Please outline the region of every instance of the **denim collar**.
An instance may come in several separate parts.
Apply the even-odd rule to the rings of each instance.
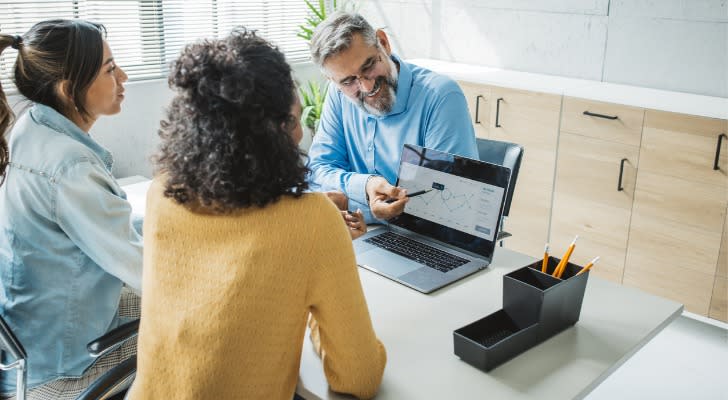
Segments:
[[[65,135],[87,147],[103,161],[106,169],[111,172],[114,160],[112,154],[97,142],[87,133],[82,130],[74,123],[53,108],[45,105],[36,103],[30,110],[30,114],[34,121],[40,124],[45,125],[54,130]]]

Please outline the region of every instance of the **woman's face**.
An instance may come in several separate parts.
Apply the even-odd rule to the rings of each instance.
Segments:
[[[101,68],[96,78],[90,86],[87,92],[85,102],[85,107],[91,116],[92,120],[96,120],[100,115],[111,115],[119,113],[121,109],[121,104],[124,99],[124,90],[123,83],[127,81],[128,76],[115,62],[108,44],[105,40],[103,43],[103,60]]]
[[[297,96],[294,97],[295,100],[290,112],[290,113],[293,118],[293,123],[291,124],[290,133],[296,144],[299,144],[303,136],[303,132],[302,127],[300,122],[302,110],[302,108]]]

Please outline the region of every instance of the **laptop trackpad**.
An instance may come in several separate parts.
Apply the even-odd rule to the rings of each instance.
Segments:
[[[379,248],[374,248],[357,255],[357,263],[378,271],[385,272],[389,275],[394,277],[398,277],[415,270],[419,269],[422,265],[399,255]]]

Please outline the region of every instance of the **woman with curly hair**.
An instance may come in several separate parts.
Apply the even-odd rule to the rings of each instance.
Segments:
[[[373,397],[380,384],[386,359],[384,347],[375,336],[361,287],[349,234],[335,205],[322,193],[307,193],[306,170],[298,145],[300,111],[291,70],[282,53],[263,39],[243,29],[219,40],[210,40],[187,46],[172,67],[169,82],[176,94],[160,127],[161,145],[156,161],[158,172],[148,192],[145,225],[145,291],[140,328],[137,377],[128,397],[132,399],[292,399],[296,387],[302,344],[309,314],[318,321],[322,361],[331,389],[364,398]]]
[[[100,375],[135,352],[135,344],[131,343],[97,360],[90,357],[85,344],[139,314],[139,298],[123,286],[141,290],[142,238],[131,218],[131,207],[111,172],[114,157],[88,134],[98,117],[120,113],[127,76],[114,60],[102,25],[76,19],[42,21],[22,35],[0,34],[0,53],[10,48],[17,51],[13,73],[14,82],[20,94],[32,102],[32,106],[12,125],[13,113],[0,87],[0,135],[11,125],[8,148],[0,141],[0,173],[6,180],[0,187],[0,313],[27,351],[29,399],[73,399]],[[3,372],[0,376],[0,398],[7,398],[17,389],[14,374]]]

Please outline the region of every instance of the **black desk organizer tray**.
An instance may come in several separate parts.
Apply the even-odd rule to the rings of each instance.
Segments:
[[[550,276],[560,260],[550,256],[548,263],[547,273],[541,273],[542,260],[511,272],[503,277],[503,309],[454,331],[454,353],[464,361],[478,368],[488,371],[571,326],[578,322],[589,272],[576,275],[583,267],[571,263],[567,264],[561,279]]]

